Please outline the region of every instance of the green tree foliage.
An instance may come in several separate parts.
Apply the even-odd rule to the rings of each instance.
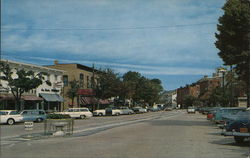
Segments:
[[[216,87],[218,88],[213,89],[209,97],[208,101],[208,105],[214,106],[218,106],[227,107],[229,106],[230,98],[230,92],[229,88],[225,87],[226,88],[220,87]]]
[[[119,75],[116,73],[111,69],[103,69],[105,70],[100,70],[98,73],[97,84],[95,88],[96,94],[97,97],[102,99],[106,99],[112,97],[118,96],[120,91],[121,83]]]
[[[197,101],[197,98],[193,96],[189,95],[188,95],[184,97],[183,103],[185,107],[194,106],[196,101]]]
[[[79,83],[79,81],[74,80],[70,82],[69,83],[70,87],[68,91],[67,90],[67,95],[71,100],[71,104],[74,105],[74,98],[77,97],[78,93],[78,90],[80,86]]]
[[[143,101],[148,103],[152,105],[153,103],[158,101],[159,99],[160,93],[162,92],[163,88],[159,79],[153,79],[151,80],[146,78],[140,74],[141,73],[129,71],[123,75],[123,83],[127,86],[126,89],[127,89],[126,94],[125,96],[128,98],[132,98],[134,102],[139,102],[143,100]]]
[[[246,82],[247,86],[248,106],[250,106],[250,0],[228,0],[225,4],[222,9],[224,10],[224,15],[219,18],[219,23],[217,27],[218,31],[215,35],[217,39],[215,43],[216,47],[220,50],[219,55],[223,60],[225,65],[235,66],[236,71],[241,79]]]
[[[37,74],[36,74],[32,71],[26,71],[23,69],[21,69],[15,68],[16,73],[17,77],[14,78],[13,76],[13,72],[8,62],[1,62],[0,65],[0,70],[1,74],[0,79],[8,82],[8,86],[12,93],[15,98],[16,102],[16,110],[20,110],[21,102],[21,98],[24,92],[27,92],[33,89],[35,89],[43,83],[44,80],[48,85],[52,86],[50,85],[52,84],[48,81],[45,81],[44,76],[48,74],[47,73],[41,72]]]
[[[161,92],[162,92],[163,88],[159,79],[151,79],[151,80],[146,78],[139,73],[130,71],[126,73],[121,77],[111,69],[107,69],[105,70],[101,70],[98,75],[98,83],[96,87],[96,89],[97,97],[103,99],[119,96],[120,99],[132,99],[133,101],[138,103],[142,101],[152,104],[158,101]]]

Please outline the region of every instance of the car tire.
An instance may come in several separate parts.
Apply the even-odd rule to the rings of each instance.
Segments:
[[[85,119],[87,117],[84,115],[80,115],[80,119]]]
[[[38,122],[42,122],[44,120],[41,118],[37,118],[36,121]]]
[[[114,115],[118,116],[121,114],[119,113],[117,113]]]
[[[243,137],[238,136],[234,136],[234,138],[235,142],[239,144],[243,143],[245,138]]]
[[[11,118],[7,120],[7,124],[9,125],[13,125],[15,122],[15,120]]]
[[[98,116],[103,116],[103,114],[101,113],[99,113]]]

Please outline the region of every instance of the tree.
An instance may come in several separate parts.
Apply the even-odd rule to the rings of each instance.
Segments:
[[[119,94],[120,87],[121,83],[119,75],[116,73],[111,69],[103,69],[105,70],[100,70],[98,73],[97,84],[95,88],[96,94],[97,97],[103,99],[112,98],[110,97],[118,96]]]
[[[219,18],[219,24],[217,25],[218,33],[215,34],[217,40],[215,43],[216,47],[220,50],[219,55],[223,60],[225,65],[235,66],[236,72],[242,80],[246,83],[247,99],[247,106],[250,107],[250,0],[228,0],[223,7],[224,12],[223,16]]]
[[[20,110],[21,108],[21,98],[24,92],[27,92],[33,89],[35,89],[42,84],[44,80],[48,85],[52,85],[51,84],[49,81],[45,81],[44,76],[48,74],[44,72],[41,72],[36,74],[32,71],[26,71],[23,69],[21,69],[15,68],[16,73],[17,77],[13,77],[13,72],[8,62],[1,62],[0,65],[0,70],[1,74],[0,79],[8,82],[8,85],[9,89],[12,93],[16,101],[16,110]]]
[[[183,104],[186,106],[184,107],[194,106],[196,101],[197,101],[197,98],[193,96],[189,95],[188,95],[184,97]]]
[[[208,99],[208,104],[212,106],[218,105],[223,107],[227,107],[229,104],[231,100],[230,96],[230,92],[229,88],[225,87],[226,88],[220,87],[216,87],[218,88],[213,89]]]
[[[73,107],[74,103],[74,98],[77,97],[78,93],[78,90],[80,86],[78,81],[74,80],[70,82],[69,81],[70,88],[67,92],[67,96],[71,99],[71,104]]]

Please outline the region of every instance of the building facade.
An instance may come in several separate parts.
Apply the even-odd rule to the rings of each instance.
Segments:
[[[24,93],[21,100],[21,110],[24,109],[43,109],[49,112],[54,111],[60,111],[61,109],[61,103],[63,102],[63,98],[61,95],[63,87],[62,76],[64,71],[60,70],[54,69],[31,64],[22,63],[13,61],[2,60],[0,61],[6,63],[10,66],[12,73],[13,71],[12,78],[17,78],[18,76],[16,73],[17,71],[22,69],[26,71],[33,71],[35,75],[41,72],[43,72],[47,74],[48,75],[44,76],[45,80],[46,80],[50,81],[51,85],[49,85],[44,82],[38,87],[29,91]],[[12,94],[7,81],[1,80],[0,81],[0,108],[3,109],[10,109],[14,110],[15,108],[15,100],[13,94]]]
[[[191,85],[187,85],[184,87],[178,88],[177,91],[177,106],[183,108],[187,106],[187,105],[184,104],[184,101],[187,96],[192,96],[196,98],[198,98],[200,94],[200,86],[197,84],[193,84]]]
[[[93,88],[97,82],[96,77],[97,79],[97,75],[96,72],[99,71],[95,69],[90,67],[79,64],[61,64],[56,60],[53,65],[46,66],[46,67],[55,69],[59,69],[64,71],[63,76],[63,82],[64,86],[63,91],[64,105],[64,109],[71,107],[78,107],[87,106],[87,107],[97,102],[98,101],[94,98],[95,94]],[[71,88],[70,82],[75,81],[79,83],[79,89],[77,95],[73,100],[69,97],[67,93]]]
[[[167,105],[173,108],[176,108],[177,106],[177,90],[170,90],[172,91],[167,91],[166,94],[166,99]]]

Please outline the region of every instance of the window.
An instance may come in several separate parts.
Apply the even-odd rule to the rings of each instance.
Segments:
[[[89,88],[89,76],[87,76],[87,88]]]
[[[56,74],[55,76],[55,81],[59,80],[58,79],[58,76]]]
[[[63,75],[63,80],[64,86],[68,86],[68,76],[67,75]]]
[[[82,80],[84,79],[84,75],[82,73],[79,75],[79,79]]]
[[[88,109],[81,109],[79,110],[83,112],[88,111]]]
[[[84,82],[84,75],[81,73],[79,76],[79,80],[81,81],[79,83],[80,85],[79,84],[80,88],[83,88]]]
[[[39,111],[39,115],[44,115],[46,113],[43,111]]]
[[[79,109],[73,109],[73,112],[79,112]]]

